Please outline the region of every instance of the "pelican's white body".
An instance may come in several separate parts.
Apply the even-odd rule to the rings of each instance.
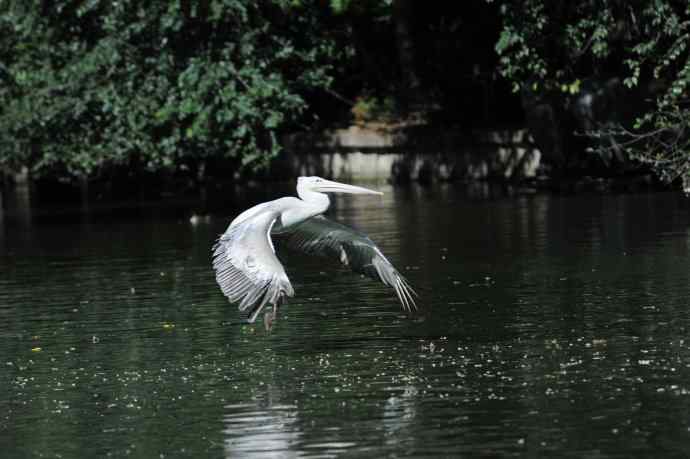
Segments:
[[[318,177],[299,177],[297,185],[298,198],[286,197],[257,205],[243,212],[233,220],[214,248],[214,266],[218,283],[231,302],[241,301],[240,310],[253,308],[248,321],[253,322],[265,304],[270,302],[274,307],[271,322],[275,317],[277,305],[286,296],[294,296],[294,291],[281,263],[276,256],[271,235],[272,231],[284,230],[322,214],[331,206],[326,192],[357,194],[383,194],[369,189],[326,180]],[[358,250],[368,250],[369,262],[366,266],[373,266],[377,276],[385,283],[394,287],[405,309],[414,304],[408,291],[412,291],[402,277],[368,238],[351,230],[338,227],[337,231],[348,237],[359,238]],[[339,259],[347,266],[350,262],[343,246],[338,246]],[[310,234],[304,237],[319,238],[319,234]],[[345,244],[348,240],[340,240],[338,244]],[[318,241],[325,245],[329,241]]]

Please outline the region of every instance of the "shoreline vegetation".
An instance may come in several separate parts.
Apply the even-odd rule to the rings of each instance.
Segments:
[[[8,0],[0,5],[0,190],[22,185],[66,196],[115,195],[129,188],[178,192],[215,182],[280,181],[300,175],[321,175],[342,180],[381,180],[395,183],[482,180],[560,189],[617,188],[617,182],[645,183],[663,188],[662,182],[690,191],[690,134],[690,6],[669,0],[646,0],[631,6],[594,2],[479,0],[425,6],[411,0],[331,0],[327,2],[224,0],[171,2],[53,2]]]
[[[267,169],[255,171],[245,168],[241,174],[231,162],[211,161],[203,166],[203,171],[186,168],[181,170],[149,171],[114,168],[102,176],[78,181],[47,176],[32,179],[27,170],[12,177],[5,175],[0,185],[0,196],[4,195],[5,215],[21,214],[20,206],[74,206],[81,211],[97,209],[101,203],[106,208],[132,202],[158,202],[162,200],[203,201],[209,196],[255,190],[267,185],[289,189],[298,175],[316,175],[359,183],[383,183],[402,188],[417,184],[423,187],[443,186],[466,187],[475,197],[527,195],[537,193],[573,194],[578,193],[620,193],[681,190],[680,182],[665,183],[648,168],[633,164],[626,169],[614,170],[597,167],[596,156],[565,171],[556,170],[548,164],[540,163],[534,139],[522,128],[459,130],[455,132],[422,124],[404,122],[386,123],[376,122],[324,130],[318,134],[301,133],[288,137],[285,143],[291,146]],[[536,161],[524,168],[528,173],[505,174],[510,157],[502,165],[496,154],[505,151],[521,151],[522,156],[537,155]],[[404,139],[400,129],[422,130],[423,135],[408,134]],[[356,163],[369,175],[359,176],[351,163]],[[462,167],[452,161],[463,158],[467,161]],[[473,158],[481,163],[473,168],[471,164]],[[333,167],[334,158],[338,158],[337,168]],[[373,176],[376,168],[383,172]]]
[[[271,199],[278,195],[291,195],[294,191],[294,180],[275,180],[249,179],[241,181],[212,179],[204,183],[194,183],[180,177],[159,177],[157,181],[147,180],[127,183],[95,182],[83,187],[41,180],[33,183],[0,189],[0,230],[7,224],[29,227],[39,222],[73,222],[75,218],[86,219],[135,219],[168,218],[180,221],[187,221],[194,226],[200,223],[207,223],[212,216],[232,214],[235,205],[240,206],[244,203]],[[435,182],[373,183],[362,181],[356,183],[372,186],[391,185],[400,194],[425,192],[440,193],[459,191],[470,200],[480,201],[545,195],[609,195],[665,192],[678,189],[658,180],[653,173],[605,178],[588,176],[555,180],[544,177],[516,180],[479,179],[463,180],[440,180]]]
[[[187,203],[195,207],[203,214],[208,202],[221,202],[228,199],[233,201],[249,194],[263,193],[267,190],[285,190],[289,195],[294,187],[294,178],[257,177],[231,178],[209,177],[202,181],[173,174],[167,175],[158,173],[147,177],[129,178],[125,180],[97,180],[87,183],[78,184],[45,179],[10,185],[0,188],[0,217],[20,217],[33,209],[62,209],[69,214],[140,207],[149,208],[164,205],[167,201],[175,205]],[[604,177],[589,175],[553,178],[543,175],[528,178],[510,179],[496,177],[478,178],[436,178],[432,180],[354,180],[353,183],[383,185],[389,185],[401,190],[418,188],[432,190],[447,187],[466,190],[468,197],[475,199],[483,199],[541,194],[615,194],[680,190],[679,184],[669,184],[661,181],[651,171]]]

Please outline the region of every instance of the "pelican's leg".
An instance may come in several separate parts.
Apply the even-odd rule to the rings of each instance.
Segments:
[[[277,316],[278,304],[274,304],[272,310],[272,319],[274,322],[277,318]]]
[[[276,303],[273,303],[271,312],[266,312],[264,316],[264,323],[266,331],[270,331],[274,322],[277,318],[277,313],[278,307],[281,302],[280,298]]]
[[[251,312],[250,316],[247,319],[247,323],[254,323],[257,317],[263,308],[264,306],[263,304],[261,305]]]
[[[271,331],[275,317],[275,304],[273,307],[273,311],[269,312],[268,310],[264,315],[264,323],[266,331],[269,332]]]

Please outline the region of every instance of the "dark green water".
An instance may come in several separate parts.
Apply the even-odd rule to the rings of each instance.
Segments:
[[[135,213],[98,211],[74,216],[36,213],[32,216],[6,214],[0,226],[0,458],[177,457],[570,457],[575,458],[690,457],[690,200],[675,194],[478,197],[452,187],[397,190],[384,187],[385,198],[338,199],[329,215],[367,232],[421,293],[422,317],[408,318],[402,313],[391,290],[323,263],[287,253],[284,260],[297,294],[268,335],[261,327],[238,326],[236,308],[228,304],[215,284],[210,264],[210,246],[240,208],[280,195],[271,189],[219,204],[195,225],[189,221],[194,202],[161,211],[157,205],[142,206]]]

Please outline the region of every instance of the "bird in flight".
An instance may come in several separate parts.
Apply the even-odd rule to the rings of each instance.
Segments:
[[[278,306],[294,295],[294,290],[281,263],[275,253],[274,238],[294,249],[310,254],[334,258],[358,273],[364,274],[393,288],[404,310],[409,311],[417,307],[413,296],[418,296],[406,280],[386,258],[372,240],[364,234],[321,215],[330,207],[330,199],[326,193],[337,193],[383,195],[382,193],[365,188],[331,181],[318,177],[298,177],[297,192],[298,197],[285,197],[259,204],[243,212],[235,218],[213,246],[213,265],[217,281],[222,291],[231,303],[239,303],[239,310],[247,314],[247,322],[252,323],[268,303],[273,309],[264,314],[265,329],[270,330],[276,318]]]

